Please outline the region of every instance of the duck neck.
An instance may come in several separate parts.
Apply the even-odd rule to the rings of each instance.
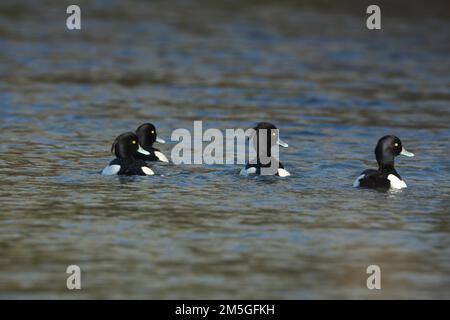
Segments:
[[[272,159],[271,151],[270,148],[260,148],[258,145],[257,152],[257,160],[258,164],[268,164],[267,161],[269,158],[269,164]],[[262,159],[263,161],[260,160]]]
[[[396,173],[396,171],[394,167],[394,162],[387,164],[379,164],[379,170],[380,172],[389,173]]]
[[[126,161],[127,162],[132,162],[136,160],[136,156],[134,155],[128,155],[120,157],[122,159]]]
[[[150,137],[145,136],[140,138],[139,138],[140,143],[143,148],[148,151],[151,150],[154,142]]]
[[[384,154],[380,152],[376,152],[376,159],[380,170],[394,170],[394,156],[390,154],[384,153]]]

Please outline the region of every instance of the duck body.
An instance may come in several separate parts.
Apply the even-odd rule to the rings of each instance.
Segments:
[[[394,167],[394,158],[399,155],[404,155],[408,157],[412,157],[415,155],[404,148],[399,138],[391,135],[387,135],[379,139],[379,140],[375,149],[375,154],[377,162],[379,166],[378,170],[370,169],[363,171],[356,179],[353,184],[353,187],[389,189],[389,188],[396,189],[408,188],[406,184],[398,173]]]
[[[247,176],[251,174],[260,175],[273,175],[281,177],[285,177],[290,176],[290,173],[285,169],[283,165],[272,153],[272,149],[276,146],[288,147],[288,144],[282,141],[279,137],[279,131],[275,125],[267,122],[261,122],[256,125],[254,134],[249,138],[253,140],[253,145],[257,155],[256,159],[247,163],[245,167],[240,171],[240,175]],[[266,141],[266,144],[258,142],[260,138]],[[262,161],[263,158],[267,161]]]
[[[265,164],[257,163],[255,164],[247,163],[245,167],[241,170],[240,175],[247,176],[251,174],[260,175],[261,175],[261,172],[262,168],[270,168],[271,164]],[[278,163],[278,168],[275,174],[275,176],[284,177],[290,176],[290,174],[284,167],[282,163],[277,161]],[[271,161],[276,161],[276,159],[272,159]]]
[[[127,132],[118,136],[113,143],[111,150],[117,157],[108,164],[102,171],[102,175],[142,175],[140,176],[148,175],[152,175],[155,173],[146,164],[144,160],[138,158],[138,154],[149,155],[149,152],[145,151],[139,144],[137,135],[131,132]]]
[[[356,179],[354,183],[354,187],[371,188],[388,188],[401,189],[407,187],[406,183],[402,180],[401,176],[394,170],[396,169],[391,170],[381,169],[377,170],[369,169],[362,172],[360,176]]]
[[[128,176],[137,175],[141,176],[152,175],[154,174],[152,170],[148,168],[146,162],[140,159],[132,159],[116,158],[110,162],[108,166],[103,170],[102,174],[107,175],[115,174],[120,175],[126,175]],[[152,173],[149,172],[152,171]]]

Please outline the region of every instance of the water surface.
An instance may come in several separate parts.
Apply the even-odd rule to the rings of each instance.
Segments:
[[[287,3],[218,6],[204,2],[182,1],[173,6],[162,2],[82,3],[82,31],[70,32],[65,29],[65,9],[57,2],[3,2],[0,6],[0,180],[1,192],[0,235],[0,298],[266,298],[287,299],[312,298],[450,298],[449,136],[450,110],[449,19],[388,14],[383,20],[383,31],[367,31],[364,16],[346,13],[345,7],[336,11]],[[247,128],[262,120],[274,122],[290,147],[282,150],[281,160],[293,176],[285,179],[239,177],[239,165],[154,165],[155,177],[103,177],[98,173],[113,157],[108,151],[115,136],[148,121],[155,123],[161,136],[168,141],[174,128],[192,128],[194,120],[203,120],[203,128]],[[397,169],[409,186],[406,190],[391,192],[352,189],[353,180],[363,169],[376,166],[373,151],[378,138],[386,134],[397,134],[416,158],[397,158]],[[66,289],[66,266],[77,263],[82,269],[82,291],[72,293]],[[382,291],[369,291],[366,287],[366,266],[375,264],[382,268]],[[168,155],[173,143],[160,147]]]

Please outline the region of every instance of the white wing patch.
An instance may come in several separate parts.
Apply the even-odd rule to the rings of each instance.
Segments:
[[[356,188],[360,186],[360,180],[364,178],[365,176],[365,174],[363,174],[358,177],[356,179],[353,184],[353,188],[354,187]]]
[[[281,177],[285,177],[290,176],[290,174],[287,170],[280,168],[278,170],[278,175]]]
[[[154,175],[153,169],[152,171],[150,168],[149,168],[145,166],[141,167],[142,171],[147,175]]]
[[[387,178],[390,182],[390,184],[391,188],[396,189],[400,189],[407,188],[407,187],[406,183],[402,180],[400,179],[396,176],[392,174],[390,174]]]
[[[154,153],[155,155],[160,161],[165,162],[169,162],[168,158],[162,153],[158,151],[155,151]]]
[[[248,176],[249,174],[253,174],[257,171],[255,167],[251,167],[247,169],[245,168],[244,168],[240,171],[240,175],[244,176]]]
[[[102,172],[102,175],[113,175],[117,174],[120,170],[120,165],[110,165],[106,167],[105,167]]]

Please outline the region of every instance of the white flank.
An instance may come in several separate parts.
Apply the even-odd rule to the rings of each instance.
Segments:
[[[117,174],[120,170],[120,165],[110,165],[106,167],[105,167],[102,172],[102,175],[113,175]]]
[[[244,176],[248,176],[249,174],[253,174],[257,171],[255,167],[251,167],[247,169],[245,168],[244,168],[240,171],[240,175]]]
[[[142,169],[142,171],[147,175],[154,175],[153,169],[152,171],[150,168],[144,166],[140,168]]]
[[[287,170],[280,168],[278,170],[278,175],[281,177],[285,177],[290,176],[290,174]]]
[[[390,174],[387,178],[390,182],[390,184],[391,188],[396,189],[400,189],[407,188],[407,187],[406,183],[402,180],[401,180],[396,176],[392,174]]]
[[[154,153],[155,155],[160,161],[165,162],[169,162],[168,158],[162,153],[158,151],[155,151]]]
[[[353,184],[353,188],[354,186],[355,188],[360,186],[360,180],[364,178],[365,176],[365,174],[363,174],[358,177],[356,179]]]

